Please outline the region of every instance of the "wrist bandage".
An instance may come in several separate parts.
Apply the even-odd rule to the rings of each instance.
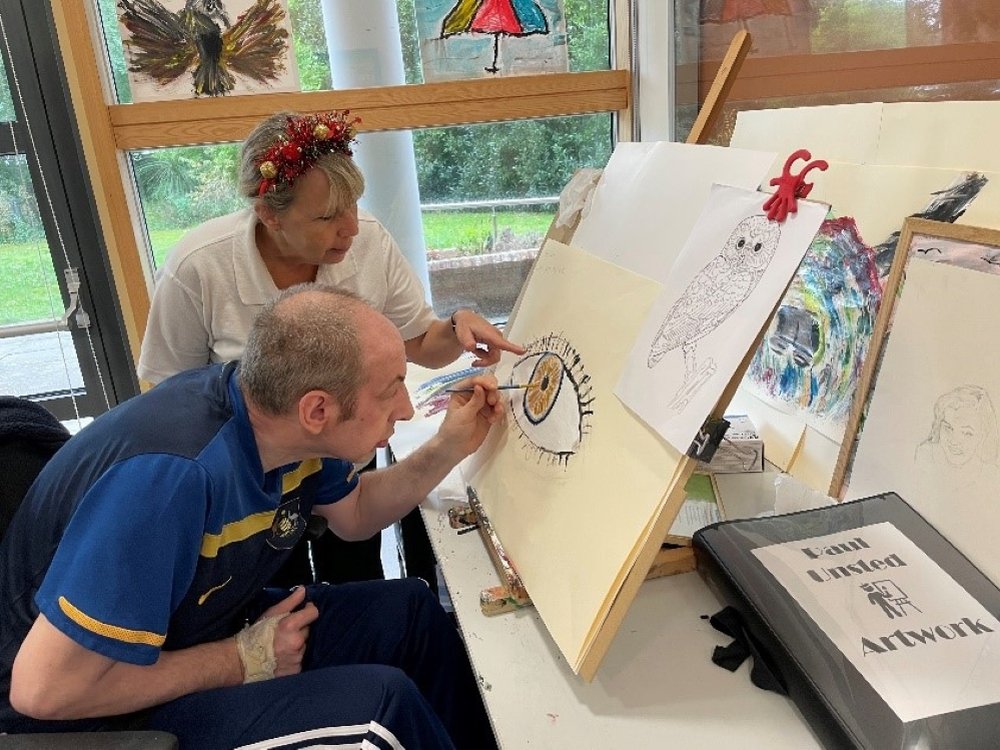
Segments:
[[[277,665],[277,661],[274,651],[274,638],[277,625],[288,613],[260,619],[236,634],[235,639],[238,653],[243,667],[244,684],[273,678]]]

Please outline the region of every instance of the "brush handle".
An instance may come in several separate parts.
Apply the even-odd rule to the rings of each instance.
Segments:
[[[535,384],[530,383],[526,384],[510,384],[497,386],[497,390],[510,390],[525,389],[535,387]],[[469,393],[474,392],[474,388],[450,388],[443,391],[447,393]]]

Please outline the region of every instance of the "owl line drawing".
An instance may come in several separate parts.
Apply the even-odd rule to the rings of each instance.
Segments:
[[[774,255],[780,239],[780,226],[763,215],[753,215],[741,220],[732,231],[720,252],[699,271],[671,307],[651,345],[647,361],[648,368],[653,369],[667,353],[680,347],[684,363],[684,381],[668,404],[668,409],[680,412],[715,372],[716,364],[710,356],[699,362],[697,355],[697,343],[717,328],[744,303],[757,286]]]

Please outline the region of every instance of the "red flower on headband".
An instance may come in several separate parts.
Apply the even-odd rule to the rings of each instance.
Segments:
[[[257,165],[261,178],[257,196],[262,196],[268,191],[292,185],[297,178],[313,166],[321,155],[334,152],[352,156],[350,145],[356,136],[356,125],[362,121],[357,117],[348,120],[349,109],[320,114],[288,117],[285,132],[263,155]]]

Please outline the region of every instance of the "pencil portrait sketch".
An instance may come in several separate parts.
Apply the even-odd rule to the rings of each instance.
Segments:
[[[1000,490],[1000,468],[997,463],[1000,446],[998,438],[996,414],[988,392],[978,385],[962,385],[939,396],[934,404],[932,425],[928,437],[917,445],[914,458],[917,467],[956,488],[968,488],[976,485]]]
[[[710,355],[699,361],[697,355],[698,342],[716,329],[744,303],[757,286],[774,255],[780,239],[780,226],[763,215],[753,215],[741,220],[732,231],[719,253],[697,273],[670,309],[652,342],[646,364],[651,370],[672,350],[680,348],[683,356],[684,381],[667,406],[672,410],[681,411],[700,388],[716,371],[715,361]]]
[[[589,430],[594,401],[590,379],[585,370],[581,355],[562,335],[551,333],[532,341],[526,348],[527,352],[514,363],[510,377],[510,384],[529,384],[528,388],[511,391],[508,405],[512,419],[510,424],[529,456],[533,457],[540,463],[565,466],[578,451]]]

